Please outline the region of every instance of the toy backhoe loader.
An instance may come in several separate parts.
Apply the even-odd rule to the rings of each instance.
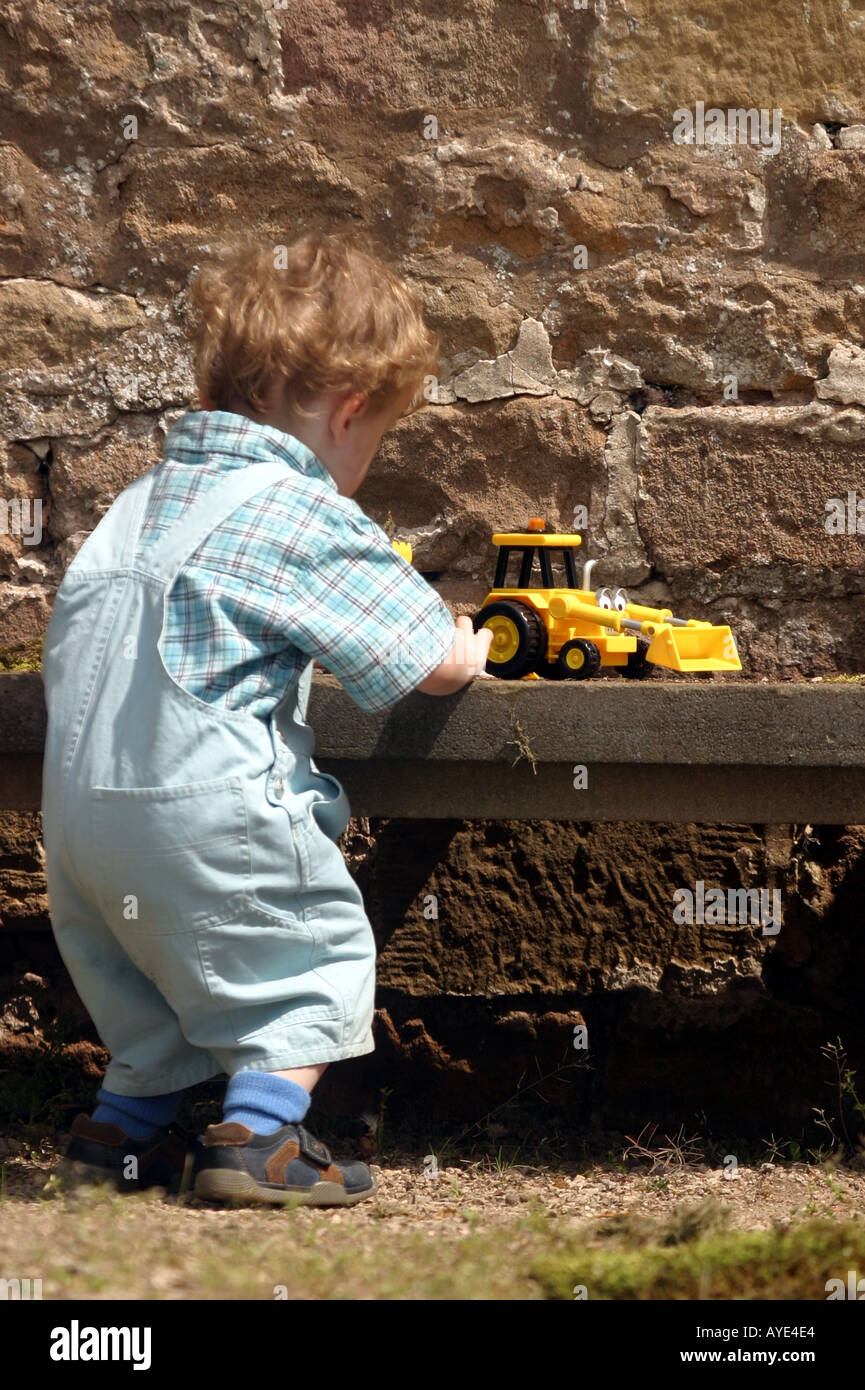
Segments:
[[[682,672],[742,669],[730,627],[674,617],[670,609],[656,609],[629,602],[622,589],[590,589],[590,576],[595,560],[585,562],[578,582],[574,550],[583,543],[580,535],[547,533],[543,519],[531,518],[526,533],[495,533],[491,539],[499,549],[493,587],[472,620],[475,631],[487,626],[494,632],[485,671],[502,678],[515,679],[526,676],[585,679],[596,675],[601,667],[612,667],[628,678],[643,678],[654,665]],[[561,556],[566,584],[554,583],[552,559]],[[515,583],[507,585],[513,557],[519,557]],[[533,578],[536,563],[540,576],[540,584]]]

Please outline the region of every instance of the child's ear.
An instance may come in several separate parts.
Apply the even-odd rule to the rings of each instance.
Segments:
[[[330,419],[330,426],[331,432],[336,442],[341,443],[347,430],[351,425],[355,418],[361,417],[368,403],[366,396],[360,392],[346,392],[337,399],[333,407]]]

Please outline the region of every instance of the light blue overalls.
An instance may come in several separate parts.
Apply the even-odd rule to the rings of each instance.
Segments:
[[[305,722],[312,660],[267,719],[202,702],[173,681],[159,649],[169,593],[181,568],[208,535],[248,499],[287,476],[287,464],[272,460],[234,470],[191,504],[169,531],[136,560],[138,538],[156,469],[149,470],[121,493],[69,565],[55,600],[42,655],[48,720],[42,790],[42,819],[51,920],[60,954],[111,1058],[103,1083],[113,1093],[143,1096],[177,1091],[224,1071],[286,1069],[361,1055],[373,1051],[375,944],[360,892],[336,843],[351,814],[343,788],[310,760],[315,736]]]

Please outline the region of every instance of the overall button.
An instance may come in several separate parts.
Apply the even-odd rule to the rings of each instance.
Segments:
[[[275,796],[280,799],[283,797],[285,789],[285,784],[282,777],[277,777],[273,784],[273,788]]]

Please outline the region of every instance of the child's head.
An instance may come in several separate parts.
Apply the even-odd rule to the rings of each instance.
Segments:
[[[293,434],[308,444],[334,475],[341,492],[349,496],[361,482],[382,435],[418,396],[425,375],[436,372],[438,339],[424,324],[417,301],[407,283],[375,258],[333,235],[309,234],[288,246],[266,245],[258,241],[234,247],[198,272],[190,291],[196,316],[193,331],[196,379],[203,407],[238,412]]]

